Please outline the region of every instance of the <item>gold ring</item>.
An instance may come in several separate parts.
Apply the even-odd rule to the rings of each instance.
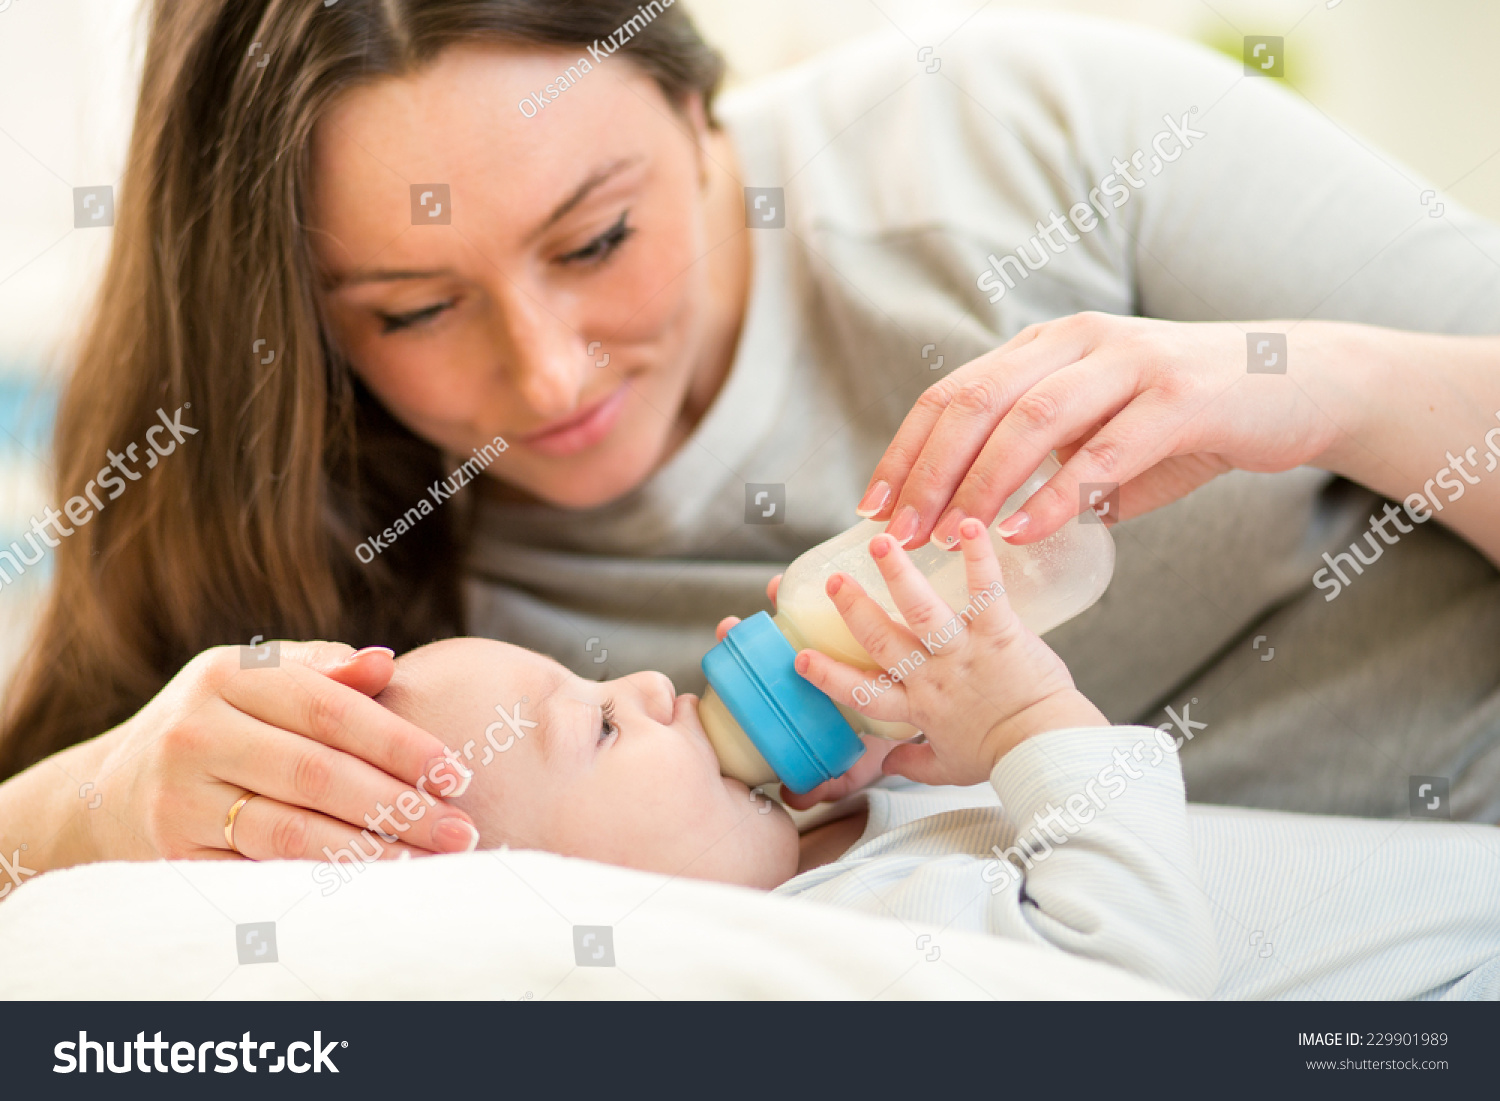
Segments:
[[[249,801],[256,797],[257,793],[250,792],[241,797],[231,806],[226,817],[223,830],[228,848],[242,856],[246,855],[239,850],[235,844],[233,831],[238,814]]]

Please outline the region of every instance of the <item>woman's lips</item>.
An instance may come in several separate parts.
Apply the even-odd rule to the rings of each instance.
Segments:
[[[628,393],[628,384],[622,383],[614,392],[595,405],[541,430],[522,437],[519,442],[536,452],[553,457],[563,457],[575,454],[594,446],[607,436],[617,422]]]

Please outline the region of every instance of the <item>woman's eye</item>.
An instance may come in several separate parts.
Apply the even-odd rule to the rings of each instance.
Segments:
[[[378,314],[383,326],[382,333],[387,334],[427,323],[456,304],[456,299],[440,303],[418,310],[396,315],[382,313]]]
[[[628,223],[629,210],[623,213],[615,224],[581,248],[559,257],[559,262],[565,264],[572,263],[595,264],[603,262],[635,231]]]
[[[619,728],[615,720],[615,711],[614,702],[610,698],[601,707],[601,719],[598,743],[601,744],[614,734],[618,733]]]

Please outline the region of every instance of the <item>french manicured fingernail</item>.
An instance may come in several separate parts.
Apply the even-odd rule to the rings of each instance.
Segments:
[[[826,591],[830,597],[834,595],[841,589],[843,583],[843,576],[840,574],[835,574],[831,576],[826,584]]]
[[[370,646],[359,650],[352,654],[346,661],[351,662],[356,659],[368,654],[379,653],[384,653],[393,658],[395,657],[394,651],[388,647],[382,646]]]
[[[888,502],[891,496],[891,488],[888,483],[883,480],[878,480],[869,488],[857,507],[856,511],[858,515],[868,519],[877,514]]]
[[[1023,511],[1017,511],[998,525],[996,529],[1001,536],[1007,539],[1012,538],[1024,531],[1030,522],[1030,517]]]
[[[440,798],[448,799],[460,796],[466,791],[472,781],[473,771],[457,761],[457,755],[434,757],[423,770],[429,784]],[[457,785],[450,791],[445,792],[441,790],[446,786],[445,765],[456,779]]]
[[[967,515],[961,509],[954,507],[945,514],[936,527],[930,541],[942,547],[951,547],[958,543],[958,528]]]
[[[448,817],[438,822],[432,829],[432,840],[440,851],[450,853],[470,852],[475,850],[479,842],[479,832],[471,823],[459,817]]]
[[[916,532],[920,525],[920,514],[913,506],[905,505],[887,527],[886,532],[900,544],[904,545]]]

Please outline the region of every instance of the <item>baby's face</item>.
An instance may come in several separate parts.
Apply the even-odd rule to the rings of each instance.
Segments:
[[[652,871],[771,888],[796,873],[799,835],[789,816],[775,802],[751,794],[743,783],[720,775],[718,761],[697,717],[697,697],[677,694],[666,675],[647,671],[607,682],[584,681],[551,659],[512,645],[485,639],[457,638],[433,643],[401,657],[391,684],[378,698],[383,704],[442,739],[474,775],[467,792],[451,801],[470,814],[480,831],[482,848],[511,844]]]

